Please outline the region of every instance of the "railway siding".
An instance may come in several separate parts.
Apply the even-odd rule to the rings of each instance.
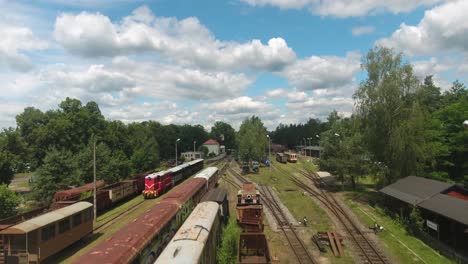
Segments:
[[[282,224],[278,225],[281,231],[282,231],[287,242],[294,253],[299,264],[300,263],[317,263],[317,262],[307,248],[305,244],[301,239],[294,226],[290,223],[289,223],[288,219],[278,203],[275,197],[271,194],[271,190],[263,185],[260,185],[259,189],[261,196],[262,202],[264,206],[269,208],[277,222]],[[242,183],[248,182],[248,180],[246,179],[231,167],[228,168],[229,172],[234,176],[236,180]]]
[[[378,247],[373,240],[367,237],[360,224],[356,223],[356,219],[353,214],[334,197],[334,195],[319,187],[325,187],[326,185],[313,171],[300,171],[303,176],[314,182],[316,188],[312,188],[297,178],[293,178],[297,185],[299,186],[321,201],[327,209],[331,211],[331,212],[342,225],[348,236],[348,240],[352,242],[353,247],[355,248],[355,252],[363,263],[390,263],[389,259]]]

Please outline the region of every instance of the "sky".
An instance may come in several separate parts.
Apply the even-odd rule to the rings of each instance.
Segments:
[[[310,118],[325,119],[333,109],[345,117],[352,114],[354,102],[351,97],[367,74],[361,69],[361,58],[374,46],[385,46],[403,53],[406,61],[413,65],[415,74],[422,80],[426,75],[433,75],[436,84],[446,91],[456,79],[466,84],[468,80],[468,1],[416,0],[205,0],[190,1],[168,0],[84,0],[72,1],[62,0],[12,1],[0,0],[0,128],[16,126],[15,117],[30,105],[43,111],[58,108],[58,104],[67,97],[80,99],[84,105],[88,100],[97,102],[104,116],[110,120],[121,120],[126,123],[153,120],[166,124],[200,124],[209,129],[215,121],[225,121],[237,128],[247,116],[258,115],[270,131],[280,124],[305,122]]]

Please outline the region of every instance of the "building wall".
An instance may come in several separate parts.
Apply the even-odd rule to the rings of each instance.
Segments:
[[[208,155],[209,154],[213,152],[215,155],[219,155],[220,151],[220,146],[218,145],[202,145],[206,147],[207,147],[208,151]]]

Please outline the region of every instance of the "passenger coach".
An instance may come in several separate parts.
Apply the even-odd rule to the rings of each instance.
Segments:
[[[206,181],[206,187],[209,189],[211,189],[215,187],[218,181],[219,177],[219,169],[216,167],[208,167],[196,175],[194,178],[203,178],[208,181]]]
[[[217,263],[216,255],[218,246],[220,241],[221,226],[219,205],[215,202],[208,201],[199,203],[171,240],[154,264],[165,264],[169,263],[176,264]]]
[[[10,227],[0,231],[4,246],[4,252],[6,263],[24,264],[39,263],[89,234],[93,232],[93,205],[88,202],[79,202],[68,206],[52,211]]]

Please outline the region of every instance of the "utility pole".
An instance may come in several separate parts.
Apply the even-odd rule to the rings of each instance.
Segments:
[[[271,162],[270,157],[271,159],[270,155],[271,157],[271,146],[270,142],[271,144],[271,139],[269,135],[267,135],[269,145],[268,152],[268,159],[270,163],[270,171],[271,169]]]
[[[195,149],[196,151],[195,145],[196,147],[196,141],[194,141],[193,150],[194,148],[193,152],[194,150],[194,156],[195,154]]]
[[[175,143],[175,166],[178,166],[178,161],[177,148],[177,144],[180,140],[180,138],[178,138]]]
[[[94,213],[94,223],[96,222],[97,210],[97,206],[96,181],[96,141],[94,135],[93,136],[93,185],[94,193],[93,191]]]

